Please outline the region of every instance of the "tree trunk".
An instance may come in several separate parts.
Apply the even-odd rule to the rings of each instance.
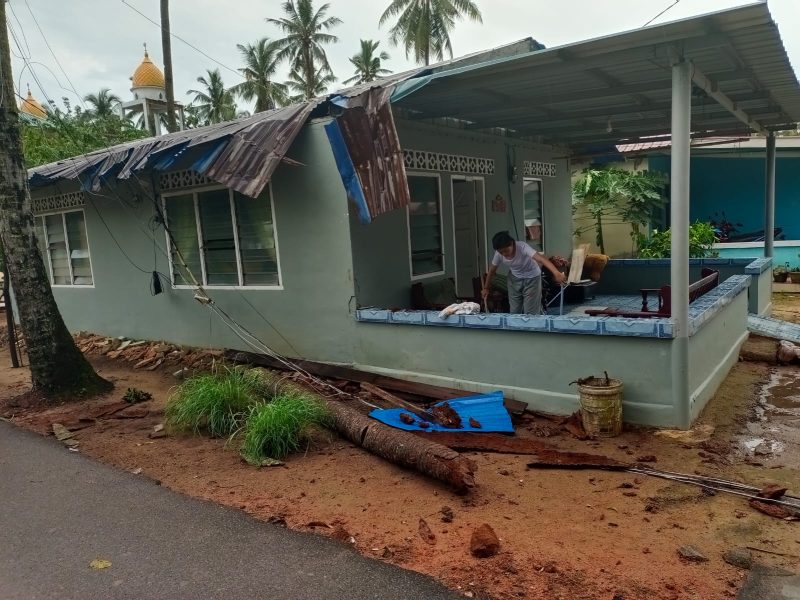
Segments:
[[[10,294],[10,283],[8,271],[3,253],[2,257],[3,269],[2,267],[3,279],[3,286],[2,291],[5,308],[6,316],[7,335],[11,359],[13,368],[17,368],[20,366],[19,359],[17,352],[15,328],[15,322],[13,314],[13,307]]]
[[[343,437],[374,454],[400,466],[413,469],[446,483],[459,493],[468,493],[475,485],[474,475],[477,468],[473,461],[442,445],[401,430],[391,428],[360,413],[337,401],[325,400],[332,415],[334,428]]]
[[[169,15],[169,0],[160,0],[162,49],[164,65],[166,104],[167,126],[168,131],[172,132],[176,131],[178,127],[176,122],[173,77],[171,45],[171,39]]]
[[[603,228],[602,213],[597,213],[596,229],[597,237],[596,241],[599,248],[601,254],[605,254]]]
[[[6,253],[6,264],[17,301],[21,326],[28,350],[33,388],[49,396],[67,393],[92,393],[110,388],[111,384],[99,377],[76,346],[58,311],[36,240],[26,171],[24,167],[19,120],[13,86],[7,29],[4,25],[0,30],[0,241]],[[5,23],[5,1],[0,0],[0,23]]]

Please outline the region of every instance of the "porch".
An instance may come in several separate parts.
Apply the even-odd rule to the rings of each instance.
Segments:
[[[690,138],[757,131],[768,135],[766,168],[768,173],[763,208],[768,226],[774,219],[774,132],[800,120],[800,90],[766,6],[760,4],[421,77],[398,85],[391,99],[404,146],[404,125],[449,137],[453,153],[471,148],[467,140],[494,137],[498,150],[491,175],[479,184],[478,202],[467,203],[468,229],[464,232],[454,192],[445,206],[440,193],[416,194],[412,184],[412,204],[405,215],[387,214],[365,227],[351,221],[359,342],[357,361],[362,368],[472,391],[502,390],[536,409],[563,414],[577,407],[576,394],[568,382],[604,370],[625,381],[625,421],[652,425],[686,427],[694,420],[730,369],[747,334],[747,314],[769,312],[773,239],[766,239],[764,260],[708,260],[720,274],[720,286],[690,304],[688,289],[704,264],[689,258],[689,152]],[[608,146],[656,136],[672,139],[670,195],[671,260],[610,262],[592,300],[571,308],[566,314],[532,316],[493,314],[440,318],[437,313],[390,309],[408,307],[408,288],[415,279],[453,278],[458,291],[468,290],[464,282],[483,273],[491,252],[486,241],[497,230],[508,229],[523,241],[531,220],[541,237],[531,240],[547,255],[569,256],[572,248],[570,218],[563,218],[570,204],[569,173],[569,156],[584,157]],[[635,319],[584,314],[589,305],[642,308],[638,289],[664,286],[671,285],[671,318]],[[458,173],[451,161],[426,160],[423,166],[444,181]],[[447,141],[417,136],[416,150],[437,153]],[[414,236],[412,218],[418,210],[429,217],[425,236]],[[526,203],[527,176],[544,182]],[[525,146],[538,155],[524,163],[517,155]],[[742,69],[764,61],[772,66],[771,70]],[[415,265],[415,251],[425,251],[424,261]],[[484,154],[461,156],[478,164]],[[467,269],[459,257],[472,252]],[[407,161],[410,178],[417,175]]]

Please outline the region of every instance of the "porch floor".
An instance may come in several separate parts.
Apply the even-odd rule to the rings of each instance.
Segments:
[[[578,304],[564,304],[564,315],[579,316],[587,316],[584,310],[591,309],[596,309],[611,308],[616,310],[633,311],[641,311],[642,307],[642,300],[640,295],[597,295],[595,298],[586,300]],[[547,310],[548,315],[559,315],[559,302],[555,300]],[[657,311],[657,295],[648,299],[648,310]]]

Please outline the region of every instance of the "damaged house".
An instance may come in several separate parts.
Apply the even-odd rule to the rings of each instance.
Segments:
[[[800,88],[765,2],[547,50],[531,40],[392,77],[315,100],[223,124],[155,137],[30,170],[37,233],[59,307],[69,329],[208,347],[249,350],[330,363],[473,392],[499,390],[537,410],[566,414],[576,409],[578,396],[568,383],[584,375],[606,371],[625,381],[625,421],[658,426],[688,426],[722,382],[747,335],[747,313],[767,313],[771,288],[771,260],[688,260],[689,138],[782,130],[800,122]],[[670,285],[671,311],[650,319],[589,313],[569,306],[544,315],[479,314],[440,318],[437,311],[413,310],[411,287],[449,298],[474,297],[473,281],[487,271],[492,233],[507,229],[523,240],[525,226],[537,222],[536,246],[546,254],[570,257],[572,250],[570,159],[653,135],[672,139],[671,195],[672,261],[621,261],[606,268],[598,290],[610,307],[641,303],[639,289]],[[689,303],[689,287],[703,267],[719,272],[717,286]],[[775,200],[768,193],[763,200],[767,215]]]

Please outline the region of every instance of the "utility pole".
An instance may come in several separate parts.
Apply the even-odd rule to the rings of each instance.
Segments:
[[[162,51],[164,63],[165,86],[166,98],[167,128],[169,132],[173,132],[177,130],[177,126],[175,114],[175,107],[173,77],[169,12],[169,0],[160,0],[161,24]]]
[[[21,327],[28,353],[33,388],[50,397],[72,393],[90,394],[110,389],[111,384],[98,376],[77,347],[58,310],[36,238],[27,175],[24,163],[19,116],[14,92],[6,14],[6,0],[0,0],[0,243],[5,253],[4,261],[17,302]]]

